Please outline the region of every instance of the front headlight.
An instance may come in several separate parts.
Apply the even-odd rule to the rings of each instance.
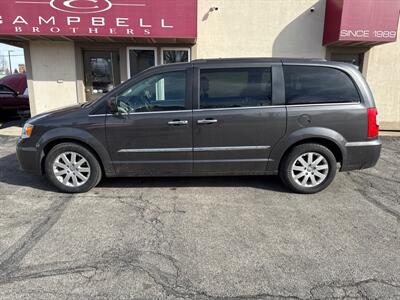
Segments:
[[[26,123],[23,128],[22,131],[22,133],[21,138],[24,139],[29,138],[32,134],[34,126],[32,124]]]

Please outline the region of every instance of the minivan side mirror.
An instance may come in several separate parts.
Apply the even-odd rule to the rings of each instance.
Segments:
[[[111,113],[113,114],[117,114],[118,112],[117,100],[116,97],[110,97],[112,98],[108,99],[108,106],[109,108]]]

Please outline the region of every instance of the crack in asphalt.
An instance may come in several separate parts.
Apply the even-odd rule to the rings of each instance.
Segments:
[[[389,289],[393,288],[397,290],[400,288],[400,285],[384,280],[372,278],[350,283],[336,283],[334,282],[322,284],[316,286],[310,290],[311,298],[314,299],[370,299],[370,297],[366,291],[366,286],[373,284],[379,284],[382,289]],[[373,299],[377,299],[380,297],[373,297]]]
[[[149,276],[155,284],[161,288],[166,295],[171,295],[175,298],[220,300],[235,299],[323,299],[324,297],[317,296],[322,292],[331,294],[325,298],[329,299],[352,298],[368,298],[362,290],[363,286],[370,283],[377,283],[383,286],[391,286],[396,288],[400,286],[383,280],[370,279],[354,283],[334,283],[315,286],[309,292],[310,296],[304,298],[294,295],[263,293],[251,295],[225,296],[216,296],[197,289],[189,279],[182,278],[179,262],[170,255],[158,252],[141,251],[130,249],[125,251],[110,251],[102,255],[102,260],[94,261],[72,261],[52,263],[21,268],[17,266],[22,258],[58,220],[71,199],[63,199],[54,203],[47,211],[47,216],[29,231],[35,234],[25,235],[30,237],[27,242],[19,242],[20,247],[13,247],[12,255],[7,259],[2,261],[2,272],[5,265],[7,272],[6,276],[0,276],[0,285],[9,284],[14,282],[70,274],[77,274],[83,277],[90,284],[99,273],[113,271],[119,272],[139,270]],[[138,199],[127,203],[125,199],[117,199],[120,203],[134,207],[141,217],[151,226],[157,226],[164,223],[151,221],[160,218],[161,214],[184,213],[175,209],[171,210],[165,210],[145,199],[142,194]],[[169,263],[175,271],[169,272],[162,271],[155,265],[144,261],[149,256],[153,256],[158,261],[163,260]],[[353,287],[357,287],[357,294],[351,294],[347,290]],[[55,292],[56,295],[72,295],[65,291]],[[343,289],[342,296],[334,296],[338,289]],[[151,210],[150,219],[146,219],[146,210]],[[83,293],[74,295],[84,297]],[[163,229],[157,227],[157,232]],[[162,233],[159,238],[165,238]],[[99,295],[90,298],[98,298]],[[323,290],[328,287],[329,291]],[[50,217],[51,213],[55,216]]]
[[[58,221],[73,197],[72,195],[65,198],[60,198],[52,203],[50,207],[42,214],[37,223],[30,228],[23,236],[4,252],[0,256],[0,278],[4,277],[18,265],[29,251],[36,245],[39,241]]]
[[[47,264],[27,267],[23,269],[18,269],[12,278],[0,281],[0,285],[14,282],[68,274],[78,274],[85,278],[89,282],[93,280],[99,272],[106,272],[114,269],[120,272],[139,270],[145,273],[159,286],[163,289],[166,294],[179,298],[222,300],[233,299],[302,299],[348,299],[352,298],[359,299],[369,299],[364,287],[370,284],[379,284],[381,289],[391,287],[398,290],[400,285],[389,281],[377,279],[368,279],[356,282],[344,283],[332,283],[320,284],[310,289],[310,297],[301,297],[294,295],[288,295],[267,293],[263,293],[252,295],[226,296],[214,296],[204,291],[198,291],[192,286],[172,284],[174,275],[162,271],[155,266],[141,261],[140,256],[150,254],[146,252],[141,253],[131,252],[117,257],[115,253],[110,253],[113,258],[95,262],[59,262],[52,264]],[[68,295],[68,292],[60,291],[59,295]],[[92,275],[84,276],[88,272],[94,272]],[[158,253],[149,253],[156,255],[165,256]],[[356,287],[356,291],[351,289]],[[84,296],[80,293],[79,296]]]
[[[92,281],[99,272],[106,272],[113,269],[119,272],[139,270],[147,275],[158,286],[163,290],[166,295],[171,295],[177,298],[208,299],[263,299],[270,298],[293,299],[301,299],[296,296],[276,295],[265,293],[254,295],[246,295],[230,297],[219,297],[213,296],[204,291],[198,291],[188,278],[182,278],[182,273],[178,261],[170,255],[159,252],[140,251],[131,249],[124,253],[112,251],[102,255],[102,260],[96,261],[61,262],[25,267],[18,266],[25,256],[58,221],[73,197],[56,200],[45,212],[38,222],[22,237],[12,246],[0,256],[0,286],[20,281],[71,274],[77,274],[83,277],[88,282]],[[165,237],[163,230],[163,223],[159,218],[165,214],[185,214],[183,210],[177,210],[175,204],[172,210],[166,210],[146,199],[141,193],[138,199],[127,202],[128,198],[117,198],[117,202],[128,205],[136,210],[144,222],[155,229],[160,244]],[[171,265],[174,271],[169,273],[161,270],[155,265],[144,261],[148,255],[155,257],[157,261],[163,260]],[[87,277],[84,273],[95,272]],[[146,211],[149,211],[150,219],[146,215]],[[59,293],[65,295],[63,291]]]
[[[396,196],[387,191],[383,189],[378,185],[374,184],[374,182],[366,179],[367,178],[361,178],[360,174],[355,172],[353,173],[348,173],[347,175],[354,184],[358,186],[357,190],[363,197],[363,198],[376,207],[386,213],[396,218],[397,221],[400,225],[400,212],[397,211],[386,205],[374,197],[368,189],[372,189],[381,194],[385,194],[391,198],[396,199]],[[373,179],[379,179],[381,177],[371,174],[367,174]]]
[[[8,284],[18,281],[22,281],[69,274],[78,274],[82,276],[88,281],[92,281],[98,271],[105,272],[114,269],[120,271],[130,271],[139,270],[145,273],[152,279],[154,283],[162,288],[167,295],[172,295],[178,298],[203,299],[217,300],[218,299],[260,299],[272,298],[291,299],[302,299],[293,295],[276,295],[265,293],[254,295],[228,296],[213,296],[203,291],[198,291],[192,286],[171,283],[174,282],[173,275],[162,271],[153,265],[141,262],[136,253],[132,256],[115,258],[111,260],[106,260],[94,262],[89,262],[73,263],[69,262],[32,266],[17,270],[12,278],[0,279],[0,285]],[[82,273],[95,271],[91,276],[86,276]],[[66,294],[62,290],[59,294]],[[138,255],[140,256],[146,254],[146,252]],[[161,256],[165,257],[162,253]]]

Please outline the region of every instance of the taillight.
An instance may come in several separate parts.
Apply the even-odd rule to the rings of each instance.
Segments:
[[[368,138],[370,138],[377,137],[379,133],[379,123],[377,115],[378,115],[378,112],[376,108],[368,108]]]

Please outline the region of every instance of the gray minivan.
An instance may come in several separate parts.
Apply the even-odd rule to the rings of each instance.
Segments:
[[[344,171],[373,167],[379,158],[381,146],[378,136],[379,128],[374,100],[368,85],[358,70],[350,64],[329,62],[323,60],[254,58],[250,59],[231,59],[197,60],[189,63],[165,65],[151,68],[119,86],[105,96],[96,101],[36,116],[26,123],[17,146],[17,156],[22,169],[45,175],[60,191],[72,193],[86,192],[97,185],[102,177],[155,176],[266,175],[279,175],[287,187],[298,193],[313,193],[323,190],[332,182],[338,169]]]

